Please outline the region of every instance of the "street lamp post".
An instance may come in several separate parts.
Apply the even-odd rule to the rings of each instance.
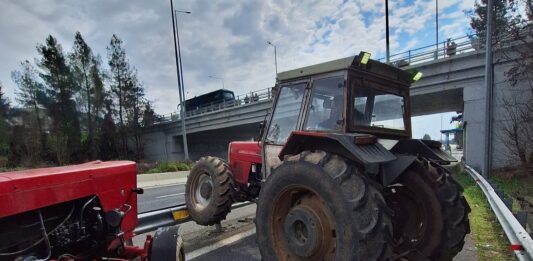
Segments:
[[[275,64],[276,78],[277,79],[278,70],[277,67],[277,46],[273,44],[269,41],[267,41],[267,45],[268,44],[274,47]]]
[[[221,89],[225,89],[224,80],[224,78],[223,77],[209,76],[208,77],[210,78],[217,79],[222,81],[222,86],[223,88]]]
[[[389,13],[388,0],[385,0],[385,7],[386,25],[386,62],[389,63],[390,61],[389,37]]]
[[[174,10],[173,6],[173,2],[174,1],[170,0],[173,28],[175,56],[177,69],[178,83],[180,107],[181,125],[183,142],[184,156],[185,160],[189,160],[187,140],[185,122],[185,108],[184,103],[185,99],[184,94],[183,68],[181,60],[181,53],[179,39],[179,33],[177,19],[177,12],[188,14],[192,12]]]

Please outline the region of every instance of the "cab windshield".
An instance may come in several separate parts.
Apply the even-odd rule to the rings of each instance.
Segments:
[[[406,128],[404,120],[404,98],[401,96],[396,94],[371,87],[367,85],[368,86],[355,86],[354,90],[353,109],[353,115],[355,127],[367,127],[397,130],[404,131]]]

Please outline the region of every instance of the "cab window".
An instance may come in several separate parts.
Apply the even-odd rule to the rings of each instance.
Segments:
[[[344,77],[342,76],[333,77],[315,80],[313,83],[313,88],[312,97],[309,103],[307,120],[305,124],[305,130],[316,131],[341,130],[344,120],[343,121],[344,95]]]
[[[355,126],[399,130],[405,130],[404,115],[404,99],[402,96],[395,94],[372,88],[368,86],[355,86],[355,96],[353,102],[353,115]]]
[[[284,144],[291,132],[296,129],[305,89],[306,85],[304,82],[300,84],[285,86],[281,87],[280,93],[277,102],[266,138],[266,142],[277,144]]]

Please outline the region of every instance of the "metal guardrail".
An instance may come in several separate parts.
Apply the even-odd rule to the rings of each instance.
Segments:
[[[468,173],[475,180],[485,195],[491,207],[511,244],[511,248],[519,260],[529,261],[533,261],[533,241],[531,237],[514,216],[502,200],[497,194],[492,186],[481,175],[468,165],[465,165]]]
[[[181,224],[192,220],[188,214],[185,204],[180,205],[163,209],[142,213],[138,215],[138,225],[134,232],[137,235],[157,230],[160,227],[175,225]],[[254,202],[241,202],[232,205],[232,209],[236,209],[242,207],[252,204]]]
[[[451,57],[455,55],[480,50],[482,46],[479,39],[471,35],[467,35],[462,37],[451,39],[449,43],[445,41],[439,43],[417,48],[391,55],[390,58],[390,63],[398,67],[402,67],[416,64],[441,59],[447,57]],[[380,58],[378,61],[385,62],[385,58]]]
[[[471,34],[460,37],[447,40],[439,43],[413,49],[391,55],[389,63],[398,67],[402,67],[417,64],[449,57],[456,55],[475,51],[484,50],[484,36],[479,37],[477,34]],[[496,48],[500,48],[504,45],[511,43],[516,40],[516,37],[524,37],[531,33],[532,27],[525,27],[520,30],[518,35],[514,32],[504,32],[497,36],[494,36],[493,40]],[[386,58],[380,58],[378,61],[385,62]]]
[[[226,101],[218,103],[213,103],[199,107],[193,110],[186,111],[186,118],[207,113],[213,112],[235,107],[243,106],[258,102],[270,100],[273,98],[272,88],[267,88],[256,91],[250,92],[236,96],[234,100]],[[160,115],[155,118],[152,125],[155,125],[168,122],[177,121],[181,119],[179,112],[176,112],[164,115]]]

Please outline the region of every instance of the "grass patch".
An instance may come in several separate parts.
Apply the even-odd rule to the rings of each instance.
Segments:
[[[147,166],[141,169],[139,169],[139,173],[145,173],[149,174],[154,173],[171,172],[180,171],[189,171],[192,167],[192,163],[188,162],[157,162],[151,166]]]
[[[464,187],[464,195],[472,210],[469,216],[470,220],[471,233],[476,245],[476,251],[478,260],[504,261],[511,260],[516,260],[510,249],[508,240],[505,235],[494,214],[490,208],[490,206],[481,190],[465,171],[457,173],[456,177],[457,181]]]

